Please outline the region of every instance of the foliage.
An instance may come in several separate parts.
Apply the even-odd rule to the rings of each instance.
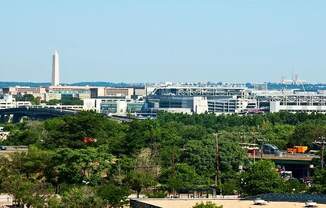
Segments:
[[[301,124],[296,128],[290,140],[290,144],[295,144],[311,146],[312,142],[322,136],[326,136],[326,124],[325,120],[315,120],[313,121],[308,121]]]
[[[154,186],[156,182],[153,177],[149,174],[144,172],[138,172],[134,171],[129,173],[125,181],[132,190],[136,191],[137,195],[137,197],[138,199],[140,194],[142,190],[142,189],[147,188],[151,186]]]
[[[160,180],[163,184],[166,184],[167,189],[171,192],[175,191],[180,192],[190,190],[195,190],[198,188],[202,188],[202,186],[209,186],[208,181],[205,181],[205,178],[198,175],[194,169],[194,168],[187,164],[183,163],[179,163],[174,166],[176,167],[167,168],[162,174]]]
[[[10,130],[10,134],[7,141],[2,142],[5,144],[12,145],[24,145],[39,144],[45,137],[44,133],[44,128],[43,123],[42,123],[38,121],[32,121],[28,122],[24,122],[14,126],[10,125],[6,125],[6,130]]]
[[[31,94],[25,94],[23,95],[19,94],[15,96],[16,101],[29,101],[34,105],[39,105],[40,103],[41,98],[40,97],[36,97],[36,98]]]
[[[127,202],[127,198],[129,194],[129,192],[128,188],[120,185],[121,186],[116,185],[112,183],[108,183],[110,184],[105,184],[100,187],[98,191],[98,195],[103,199],[108,206],[114,208],[118,207],[122,207]]]
[[[46,104],[49,105],[56,105],[61,104],[61,101],[57,99],[53,99],[49,100]]]
[[[292,178],[294,179],[290,179],[286,181],[285,182],[283,188],[284,189],[283,192],[286,193],[302,193],[306,191],[307,191],[307,187],[303,182],[298,180],[299,179]]]
[[[47,168],[46,173],[46,177],[49,182],[56,186],[61,183],[74,184],[91,184],[95,185],[100,181],[102,177],[109,169],[112,162],[112,155],[108,154],[105,150],[97,149],[93,148],[79,149],[74,150],[72,149],[65,148],[57,150],[55,155],[51,158],[51,164]]]
[[[200,202],[202,203],[198,203],[194,206],[192,207],[195,208],[223,208],[222,204],[221,206],[219,206],[211,202],[205,202],[207,203]]]
[[[281,192],[281,188],[283,184],[283,182],[280,176],[277,172],[274,163],[273,163],[269,161],[261,160],[252,165],[248,170],[241,175],[241,181],[240,185],[242,193],[242,194],[247,195],[255,195],[267,193],[276,193]]]
[[[230,115],[216,116],[212,114],[189,115],[181,114],[159,113],[156,120],[136,120],[126,123],[119,123],[94,112],[82,112],[77,114],[49,119],[45,121],[30,121],[17,124],[6,124],[4,129],[11,132],[8,140],[2,143],[9,145],[29,145],[29,153],[19,153],[11,155],[7,158],[0,158],[0,187],[2,191],[17,196],[17,204],[43,208],[45,202],[54,207],[101,207],[105,206],[118,207],[125,202],[126,196],[130,193],[145,193],[150,197],[164,197],[166,193],[176,193],[196,191],[201,192],[210,190],[215,178],[216,170],[216,147],[214,133],[219,132],[219,154],[222,188],[223,194],[238,194],[251,195],[274,192],[301,193],[306,191],[306,185],[296,180],[283,181],[275,170],[275,166],[267,161],[257,162],[251,165],[246,153],[241,147],[241,143],[272,143],[283,149],[292,145],[310,145],[313,140],[326,133],[325,128],[326,115],[279,113],[246,116]],[[323,170],[316,170],[310,191],[314,193],[326,193],[326,175]],[[96,142],[86,144],[82,140],[86,137],[94,138]],[[239,171],[239,166],[243,166],[243,173]]]
[[[316,193],[326,194],[326,169],[320,169],[316,171],[313,178],[314,183],[309,192]]]
[[[61,104],[64,105],[83,105],[83,101],[81,99],[73,97],[67,97],[63,96],[61,99]]]
[[[56,99],[52,99],[47,102],[47,105],[55,105],[59,104],[66,105],[83,105],[83,101],[78,98],[71,97],[67,97],[63,96],[61,100]]]
[[[62,199],[62,203],[63,207],[70,208],[87,208],[91,207],[98,208],[104,207],[103,200],[99,197],[96,194],[96,192],[94,188],[87,186],[83,186],[85,187],[74,187],[72,188],[68,191],[64,193]]]
[[[164,191],[163,191],[157,190],[159,191],[154,191],[146,194],[147,197],[150,198],[165,198],[167,195],[168,194]]]

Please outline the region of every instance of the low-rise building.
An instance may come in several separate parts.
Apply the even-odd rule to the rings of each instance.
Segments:
[[[81,99],[81,100],[91,98],[91,88],[87,86],[50,86],[48,89],[48,93],[46,99],[48,101],[54,99],[56,99],[61,100],[62,96],[67,95]]]
[[[95,111],[99,113],[109,114],[124,115],[128,114],[129,113],[135,113],[139,112],[143,109],[144,105],[144,102],[131,99],[119,98],[118,97],[112,98],[109,97],[105,98],[97,98],[85,99],[84,102],[83,109],[86,110],[90,110]]]
[[[103,87],[92,87],[91,90],[91,98],[110,97],[123,97],[127,99],[142,97],[146,96],[146,92],[145,88],[121,88]]]
[[[3,94],[6,94],[16,96],[20,95],[22,96],[28,94],[32,95],[36,98],[38,98],[42,101],[45,100],[47,92],[47,89],[43,87],[25,87],[15,86],[17,87],[13,87],[3,88],[2,90]]]
[[[8,109],[12,108],[25,107],[32,106],[31,102],[27,101],[16,101],[15,98],[14,99],[12,95],[4,95],[3,99],[0,99],[0,109]]]

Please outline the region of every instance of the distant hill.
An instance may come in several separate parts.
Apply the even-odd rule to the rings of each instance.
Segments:
[[[91,86],[108,87],[144,87],[144,84],[142,83],[126,83],[120,82],[122,83],[105,82],[80,82],[76,83],[69,84],[67,85],[76,86]]]
[[[142,83],[122,83],[104,82],[77,82],[79,83],[64,84],[62,85],[71,86],[90,86],[109,87],[144,87],[144,84]],[[0,88],[11,87],[19,86],[36,87],[46,87],[50,86],[50,83],[46,83],[28,82],[0,82]]]
[[[273,83],[267,83],[267,89],[270,90],[282,90],[282,89],[286,90],[290,90],[307,91],[311,91],[326,90],[326,84],[321,84],[323,83],[317,84],[312,84],[308,83],[302,84],[291,84]],[[250,88],[254,88],[256,84],[252,83],[246,83],[246,87]]]
[[[286,90],[293,89],[303,91],[303,90],[307,91],[311,91],[326,90],[326,84],[297,84],[293,84],[271,83],[267,83],[267,89],[272,90],[280,90],[284,89]],[[130,87],[144,87],[145,83],[126,83],[120,82],[122,83],[106,82],[79,82],[75,83],[67,83],[62,85],[71,86],[88,86],[109,87],[123,87],[121,88]],[[24,82],[0,82],[0,88],[19,86],[38,87],[46,87],[50,86],[50,83]],[[245,83],[246,87],[250,88],[254,88],[255,84],[253,83]]]
[[[20,86],[37,87],[46,87],[50,86],[50,83],[42,83],[26,82],[0,82],[0,88],[11,87]]]

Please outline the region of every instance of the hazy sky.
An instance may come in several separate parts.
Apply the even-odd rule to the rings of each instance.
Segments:
[[[55,49],[59,50],[61,66],[61,79],[65,82],[90,81],[137,82],[172,81],[279,81],[283,75],[289,78],[293,72],[298,73],[301,79],[326,83],[326,0],[318,0],[196,0],[66,0],[0,0],[0,81],[50,81],[51,71],[51,56]]]

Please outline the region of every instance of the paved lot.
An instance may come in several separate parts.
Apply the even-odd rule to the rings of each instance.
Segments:
[[[5,194],[1,194],[0,197],[0,207],[4,205],[11,205],[12,203],[12,197],[9,195]]]
[[[26,146],[6,146],[6,150],[0,150],[0,155],[2,155],[6,156],[12,153],[19,152],[26,152],[28,151],[28,147]]]
[[[262,206],[253,205],[253,201],[235,200],[208,200],[218,205],[223,205],[223,208],[259,208],[257,207],[264,208],[304,208],[304,203],[290,202],[269,202],[268,205]],[[164,208],[191,208],[198,203],[202,202],[206,202],[207,200],[193,199],[143,199],[139,201],[141,201],[145,202],[145,203],[158,206]],[[317,208],[326,208],[326,205],[322,204],[324,205],[319,204]]]

